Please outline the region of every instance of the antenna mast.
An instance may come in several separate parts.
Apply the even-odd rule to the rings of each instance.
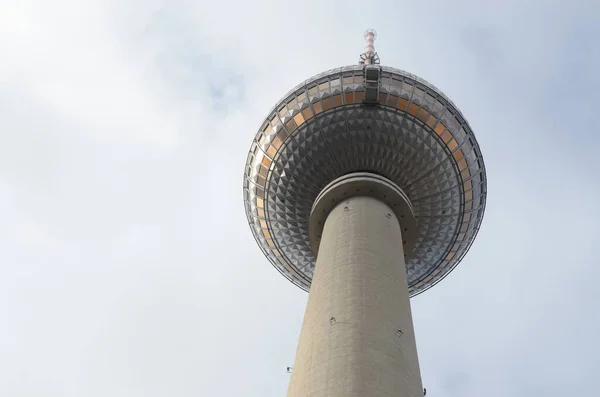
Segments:
[[[377,32],[373,29],[369,29],[364,32],[364,37],[366,41],[365,48],[365,52],[360,55],[360,59],[359,63],[368,65],[373,64],[379,64],[380,62],[378,54],[375,51],[374,42],[377,36]]]

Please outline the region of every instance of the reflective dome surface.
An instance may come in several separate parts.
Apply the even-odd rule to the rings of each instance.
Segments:
[[[428,82],[401,70],[382,66],[378,80],[377,103],[365,104],[366,85],[363,66],[357,65],[331,70],[313,77],[296,87],[271,110],[255,137],[246,164],[244,179],[244,199],[246,212],[251,229],[260,247],[271,263],[288,279],[305,290],[309,290],[316,259],[309,246],[308,227],[311,208],[317,196],[325,186],[338,177],[352,172],[367,171],[384,176],[399,186],[410,199],[417,221],[417,242],[406,264],[410,295],[414,296],[437,283],[457,265],[469,249],[482,222],[486,199],[486,179],[484,163],[476,140],[466,120],[447,97]]]

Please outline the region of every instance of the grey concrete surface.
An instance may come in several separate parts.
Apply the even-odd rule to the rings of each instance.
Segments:
[[[387,205],[371,197],[353,197],[341,203],[331,211],[325,223],[313,281],[310,292],[287,396],[294,397],[422,397],[422,386],[409,299],[402,244],[398,244],[402,237],[398,219]]]

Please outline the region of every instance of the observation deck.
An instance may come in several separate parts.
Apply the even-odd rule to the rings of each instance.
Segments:
[[[470,248],[481,225],[486,203],[486,174],[481,152],[470,126],[459,110],[442,92],[426,81],[402,70],[368,62],[364,64],[333,69],[317,75],[296,86],[271,109],[253,140],[246,163],[244,177],[244,203],[249,224],[258,245],[275,268],[294,284],[308,292],[317,260],[309,239],[309,222],[313,205],[323,189],[339,177],[358,172],[367,172],[387,178],[401,189],[408,198],[416,221],[415,243],[407,250],[406,269],[410,296],[415,296],[433,286],[454,269]]]

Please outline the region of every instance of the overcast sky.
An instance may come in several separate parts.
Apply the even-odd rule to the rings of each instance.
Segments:
[[[423,381],[431,397],[472,397],[593,396],[599,391],[600,269],[598,260],[600,208],[600,143],[597,116],[600,106],[600,4],[593,0],[481,1],[284,1],[129,0],[0,0],[0,396],[154,397],[163,396],[284,397],[289,379],[285,367],[292,365],[307,295],[284,279],[263,257],[246,223],[242,200],[243,168],[251,140],[272,105],[297,83],[324,70],[357,62],[366,28],[378,29],[377,49],[384,64],[404,69],[425,78],[449,95],[471,123],[483,151],[488,174],[488,208],[477,240],[459,267],[437,286],[412,300]]]

